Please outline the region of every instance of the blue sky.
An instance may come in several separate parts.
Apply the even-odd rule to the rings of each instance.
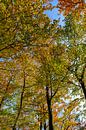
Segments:
[[[44,13],[48,15],[48,16],[52,21],[55,20],[56,20],[60,18],[60,23],[59,24],[63,26],[64,24],[63,20],[64,18],[62,14],[59,14],[57,7],[56,9],[55,7],[52,11],[50,10],[45,11]],[[57,5],[58,1],[59,0],[52,0],[54,1],[50,2],[53,6]]]

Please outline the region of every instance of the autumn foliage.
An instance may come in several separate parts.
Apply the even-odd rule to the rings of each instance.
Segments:
[[[14,130],[17,128],[36,130],[40,129],[49,130],[72,130],[79,127],[80,123],[79,118],[81,112],[80,107],[81,103],[86,99],[86,38],[85,40],[86,32],[86,25],[85,2],[81,0],[59,0],[57,5],[55,6],[52,5],[49,0],[15,0],[10,1],[2,0],[0,2],[0,129],[2,130],[6,129],[6,130],[10,129]],[[54,8],[58,8],[60,12],[63,12],[64,16],[65,26],[59,26],[59,20],[52,21],[44,12],[46,10],[51,10]],[[84,108],[84,104],[82,112],[84,118],[86,114]]]
[[[60,9],[61,12],[65,12],[63,13],[67,15],[69,12],[73,11],[72,12],[78,11],[76,12],[80,13],[82,13],[80,12],[85,11],[86,13],[86,4],[84,0],[59,0],[58,5]]]

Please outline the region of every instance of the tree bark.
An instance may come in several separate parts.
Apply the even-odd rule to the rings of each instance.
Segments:
[[[40,130],[42,130],[42,120],[40,123]]]
[[[81,80],[78,81],[80,82],[81,86],[85,99],[86,101],[86,87],[83,81]]]
[[[82,74],[80,79],[79,80],[81,87],[82,88],[85,99],[86,101],[86,86],[83,80],[84,80],[84,76],[86,68],[86,63],[85,66],[83,68]]]
[[[24,92],[25,86],[25,72],[24,74],[24,78],[22,90],[21,94],[20,105],[19,110],[18,108],[18,113],[13,126],[13,130],[16,130],[16,126],[18,119],[19,118],[22,107],[23,99]]]
[[[16,128],[11,129],[14,130],[16,130]]]
[[[44,121],[44,130],[46,130],[46,121]]]
[[[51,100],[49,96],[49,89],[47,85],[46,87],[46,94],[47,102],[48,110],[49,122],[49,130],[53,130],[53,120],[52,111],[51,104]]]

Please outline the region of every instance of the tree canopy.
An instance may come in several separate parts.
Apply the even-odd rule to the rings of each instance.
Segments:
[[[0,0],[0,130],[9,129],[16,130],[16,128],[28,129],[35,130],[70,130],[77,129],[81,128],[82,117],[85,121],[86,111],[86,104],[83,105],[82,110],[80,110],[82,103],[86,101],[86,37],[86,10],[85,8],[86,4],[84,0],[59,0],[56,6],[52,5],[50,0],[25,0],[27,1],[19,0]],[[64,26],[59,26],[59,19],[53,21],[43,12],[46,10],[51,10],[54,8],[58,8],[60,14],[63,13],[64,17]]]

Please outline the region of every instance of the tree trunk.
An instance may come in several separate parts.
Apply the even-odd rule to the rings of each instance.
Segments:
[[[16,130],[16,125],[20,115],[22,107],[23,99],[24,92],[25,86],[25,72],[24,75],[24,79],[23,83],[24,81],[21,94],[20,103],[20,105],[18,111],[17,116],[14,122],[13,129],[14,130]]]
[[[79,80],[79,81],[81,85],[81,87],[86,101],[86,88],[84,82],[81,80]]]
[[[49,96],[49,89],[46,85],[46,94],[47,102],[48,110],[49,122],[49,130],[53,130],[53,122],[52,111],[51,104],[51,100]]]
[[[46,130],[46,120],[44,123],[44,130]]]
[[[81,77],[82,78],[78,79],[81,85],[81,89],[82,88],[85,99],[86,101],[86,86],[83,80],[84,80],[85,77],[84,76],[86,68],[86,63],[85,66],[83,68],[82,75],[81,73]]]
[[[40,123],[40,130],[42,130],[42,120]]]
[[[12,128],[12,130],[16,130],[16,128]]]

